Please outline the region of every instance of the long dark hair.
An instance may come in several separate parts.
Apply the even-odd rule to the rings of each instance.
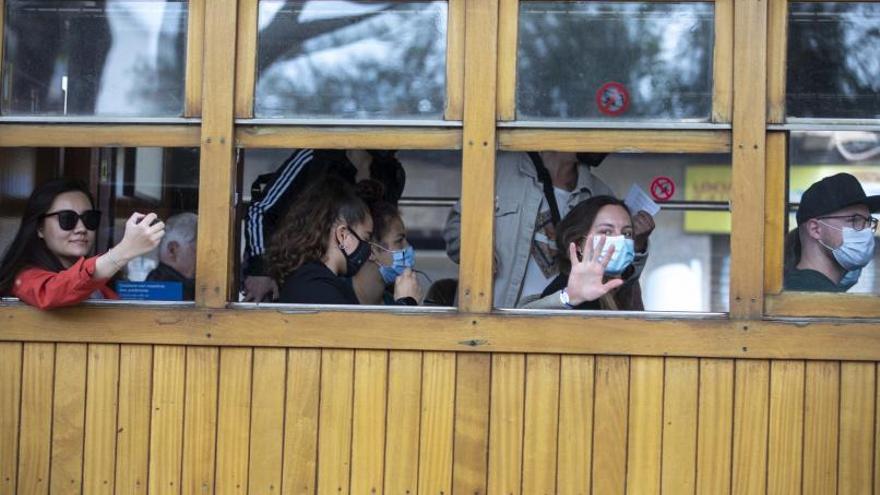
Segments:
[[[557,227],[556,236],[557,246],[559,254],[560,271],[566,274],[570,272],[571,262],[568,257],[570,243],[577,242],[590,231],[600,210],[604,207],[610,205],[620,206],[629,213],[629,210],[624,202],[612,196],[601,195],[592,197],[580,203],[573,208],[569,212],[560,222]]]
[[[386,199],[386,192],[382,183],[373,179],[361,180],[356,186],[356,191],[359,197],[364,200],[368,207],[373,220],[373,239],[377,242],[381,242],[387,233],[394,219],[401,219],[401,215],[398,207]]]
[[[337,221],[341,220],[351,227],[364,221],[369,214],[368,208],[362,199],[356,195],[353,187],[341,179],[329,176],[307,188],[289,210],[272,238],[267,253],[270,275],[279,281],[306,262],[322,260],[328,248],[328,237]]]
[[[0,294],[8,294],[12,287],[15,277],[20,270],[26,266],[34,266],[55,272],[59,272],[65,269],[56,255],[52,253],[38,234],[43,215],[48,212],[56,197],[62,193],[74,191],[85,194],[93,209],[95,204],[91,194],[85,184],[78,180],[67,178],[57,178],[49,181],[36,188],[29,197],[19,228],[12,243],[6,251],[0,264]]]

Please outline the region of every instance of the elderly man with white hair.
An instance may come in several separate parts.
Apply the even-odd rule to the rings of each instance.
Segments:
[[[198,216],[190,211],[171,216],[165,223],[166,227],[165,234],[159,246],[159,265],[148,274],[147,281],[181,282],[183,289],[183,300],[194,300],[195,290],[196,246]]]

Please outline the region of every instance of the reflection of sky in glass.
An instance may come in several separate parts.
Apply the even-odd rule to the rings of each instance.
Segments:
[[[585,119],[608,118],[599,111],[596,91],[607,82],[620,82],[630,95],[629,106],[614,119],[708,120],[711,110],[713,22],[713,4],[685,3],[537,2],[521,3],[517,71],[517,106],[519,119]]]
[[[2,107],[5,114],[89,115],[117,116],[177,116],[182,114],[187,15],[186,0],[152,1],[108,0],[103,2],[10,0],[7,4],[5,65],[8,73],[4,78]]]
[[[260,2],[259,66],[255,100],[255,116],[262,117],[412,118],[440,118],[444,109],[445,90],[446,2],[369,3],[265,0]]]
[[[877,118],[880,114],[880,3],[791,3],[789,18],[787,105],[787,115],[794,117],[842,118]]]

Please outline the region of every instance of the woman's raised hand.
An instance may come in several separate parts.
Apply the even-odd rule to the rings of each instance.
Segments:
[[[614,253],[614,245],[611,246],[605,256],[601,255],[604,247],[606,237],[601,235],[598,243],[594,248],[592,239],[588,239],[585,244],[582,259],[578,260],[576,244],[572,242],[569,247],[569,258],[571,262],[571,268],[566,289],[571,306],[576,306],[584,302],[593,301],[622,285],[624,280],[615,278],[603,283],[605,269]]]
[[[132,214],[126,223],[123,238],[116,247],[114,254],[118,251],[120,256],[129,260],[135,257],[145,254],[154,249],[158,246],[165,232],[165,226],[164,222],[158,221],[156,213],[142,214],[137,212]]]

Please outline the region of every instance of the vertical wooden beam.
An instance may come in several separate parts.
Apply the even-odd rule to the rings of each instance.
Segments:
[[[188,0],[188,14],[185,85],[185,102],[184,117],[199,117],[202,109],[202,83],[205,25],[205,18],[206,0]]]
[[[152,347],[148,345],[123,345],[120,349],[119,398],[117,443],[116,466],[116,494],[121,495],[146,495],[148,486],[149,451],[153,356]]]
[[[626,483],[627,493],[637,494],[659,494],[661,489],[661,469],[662,439],[664,423],[663,408],[664,386],[664,359],[660,357],[632,357],[631,362],[629,400],[629,408]]]
[[[837,492],[840,385],[840,362],[806,362],[805,376],[803,470],[803,495],[819,495]]]
[[[0,492],[7,493],[16,493],[16,488],[18,457],[18,447],[22,373],[22,343],[0,343]],[[4,1],[0,0],[0,9]]]
[[[85,429],[85,456],[83,470],[83,494],[115,494],[115,468],[117,437],[119,357],[119,345],[91,344],[88,350],[88,372]]]
[[[763,311],[763,216],[766,150],[765,151],[767,17],[768,11],[766,0],[734,0],[734,33],[735,38],[734,65],[733,132],[732,181],[730,198],[732,218],[730,288],[730,314],[733,319],[759,318]]]
[[[858,362],[842,362],[841,369],[840,424],[838,475],[838,494],[850,493],[854,494],[871,493],[873,489],[874,422],[875,418],[876,383],[876,363]]]
[[[712,118],[713,122],[722,123],[727,123],[731,122],[733,94],[734,28],[734,0],[716,0],[714,4],[715,12],[715,37],[713,61],[713,79]]]
[[[502,121],[512,121],[516,119],[516,78],[518,35],[519,7],[519,0],[499,0],[498,55],[497,88],[497,120]]]
[[[767,491],[768,495],[779,495],[793,493],[801,493],[803,449],[805,363],[801,361],[773,361],[771,367],[770,414],[768,449],[768,476]]]
[[[451,494],[452,476],[456,374],[456,354],[449,352],[426,352],[423,357],[422,378],[422,402],[420,414],[419,477],[419,494]]]
[[[700,359],[697,453],[697,495],[725,495],[730,493],[734,386],[734,360]]]
[[[219,352],[218,348],[200,347],[188,347],[186,351],[186,382],[185,411],[183,437],[183,459],[182,484],[184,493],[213,493],[215,482],[215,464],[217,421],[217,408],[219,365]]]
[[[699,388],[699,360],[695,358],[667,358],[665,366],[664,407],[662,474],[662,493],[686,493],[691,494],[695,493]],[[715,387],[716,383],[710,383],[709,387]]]
[[[456,121],[462,120],[463,116],[465,48],[465,0],[448,0],[447,23],[446,76],[446,103],[444,119]]]
[[[253,348],[223,348],[220,353],[219,389],[218,398],[217,443],[215,485],[215,493],[219,495],[232,494],[246,494],[248,490],[248,460],[250,437],[250,421],[252,394]]]
[[[87,346],[83,344],[57,344],[56,354],[52,430],[52,450],[50,468],[50,493],[78,494],[91,492],[83,490],[83,465],[86,395]],[[114,458],[111,452],[110,459],[111,466]]]
[[[628,357],[610,356],[600,356],[596,357],[595,374],[594,422],[593,431],[592,494],[621,495],[625,493],[626,483],[628,407],[630,361]]]
[[[783,132],[769,132],[767,136],[767,158],[765,190],[764,225],[764,290],[766,294],[777,294],[782,291],[783,281],[784,249],[786,210],[786,178],[787,134]]]
[[[354,352],[350,350],[328,349],[322,351],[322,364],[321,371],[317,475],[317,495],[346,495],[350,493],[350,474],[354,365]]]
[[[316,492],[317,440],[318,436],[320,379],[322,367],[321,351],[317,349],[289,349],[288,354],[287,381],[287,393],[285,410],[284,459],[282,493],[286,495],[310,495]]]
[[[493,261],[493,227],[495,198],[494,193],[496,136],[495,124],[497,40],[498,24],[498,0],[466,1],[465,74],[461,205],[462,209],[461,228],[461,246],[459,296],[459,308],[465,312],[490,312],[492,307]]]
[[[420,418],[423,368],[421,352],[401,351],[390,352],[388,364],[388,393],[384,483],[384,493],[390,495],[395,494],[418,493],[418,472],[420,433],[421,435]]]
[[[238,32],[236,58],[235,93],[235,118],[254,118],[254,92],[255,88],[258,32],[258,15],[259,11],[258,0],[238,0]]]
[[[736,495],[766,494],[767,466],[767,434],[768,430],[770,369],[768,361],[756,360],[738,360],[735,365],[735,369],[732,482],[731,493]]]
[[[205,26],[203,89],[203,101],[209,103],[203,107],[200,158],[198,248],[196,278],[196,301],[199,306],[224,307],[231,288],[233,249],[233,196],[235,169],[233,130],[233,115],[235,72],[235,64],[230,62],[230,55],[236,51],[237,2],[233,0],[212,0],[210,9],[206,9]]]
[[[767,62],[768,98],[768,109],[767,119],[768,123],[784,123],[785,119],[787,42],[788,22],[788,0],[768,0],[769,4],[768,31],[768,55]]]
[[[21,414],[20,425],[18,479],[18,493],[27,494],[45,494],[49,492],[50,459],[55,348],[55,344],[25,343],[24,347],[22,371]]]
[[[155,346],[153,358],[153,387],[150,430],[149,479],[149,493],[157,493],[170,494],[181,493],[181,470],[186,358],[185,349],[180,346]]]
[[[523,424],[525,392],[525,371],[526,365],[525,356],[521,354],[493,354],[492,362],[490,412],[489,468],[488,491],[489,495],[519,495],[521,491],[523,471]]]
[[[283,465],[283,445],[284,417],[287,362],[287,350],[270,348],[268,349],[255,349],[253,357],[253,396],[251,410],[249,472],[248,480],[249,488],[248,493],[277,494],[281,492]]]
[[[595,376],[594,364],[595,360],[593,356],[572,356],[561,356],[558,449],[559,454],[557,469],[558,474],[557,487],[559,495],[582,495],[590,492],[591,483],[592,443],[594,380]]]
[[[486,495],[487,487],[490,377],[491,371],[491,363],[489,354],[465,353],[457,355],[453,470],[452,494]]]
[[[350,493],[355,494],[383,494],[383,479],[384,474],[385,446],[386,407],[388,396],[388,355],[387,351],[365,350],[356,350],[355,355],[354,388],[351,447],[351,468]],[[417,424],[415,431],[401,432],[407,436],[418,438]]]
[[[526,381],[522,465],[522,494],[556,494],[557,469],[560,372],[560,355],[551,355],[529,354],[526,358]]]

